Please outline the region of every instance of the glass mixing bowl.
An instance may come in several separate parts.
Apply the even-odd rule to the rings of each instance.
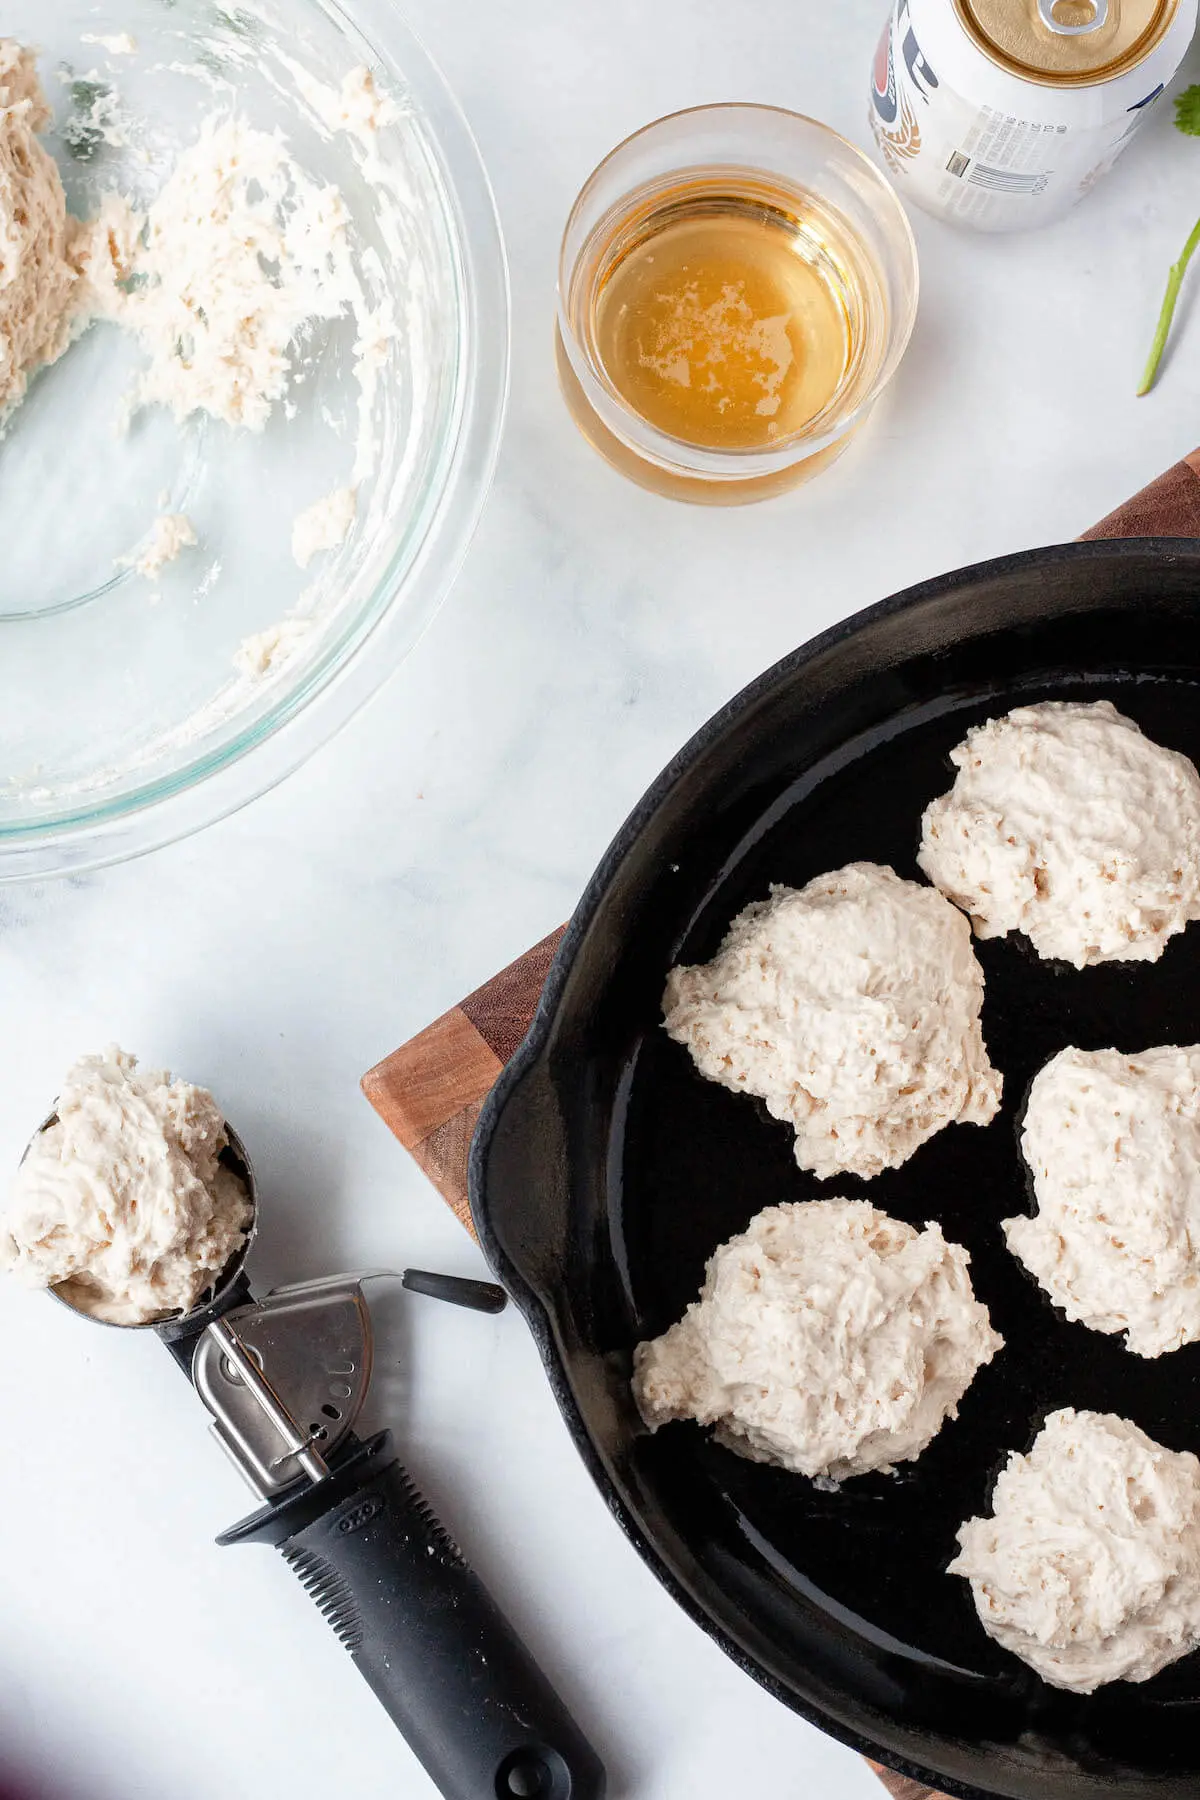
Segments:
[[[470,132],[436,69],[385,0],[355,0],[353,19],[327,0],[55,0],[13,0],[4,32],[33,49],[54,120],[41,140],[58,164],[72,212],[90,218],[110,188],[149,203],[209,117],[238,114],[254,128],[280,132],[306,175],[341,190],[357,275],[372,305],[389,306],[397,325],[367,410],[373,469],[358,482],[356,515],[346,538],[301,569],[292,556],[292,520],[315,500],[350,481],[360,420],[354,320],[343,317],[301,336],[287,395],[257,433],[195,412],[182,425],[161,405],[141,410],[122,431],[122,402],[146,361],[133,335],[106,321],[90,325],[57,362],[37,373],[0,439],[0,879],[71,871],[122,858],[186,834],[263,792],[331,735],[411,649],[449,586],[473,528],[494,466],[508,377],[508,300],[503,248],[489,186]],[[339,83],[366,64],[391,114],[371,140],[337,126]],[[199,540],[150,577],[134,567],[160,514],[186,514]],[[239,647],[264,632],[272,654],[248,657]]]

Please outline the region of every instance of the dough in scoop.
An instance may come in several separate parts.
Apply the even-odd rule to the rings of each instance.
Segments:
[[[941,891],[969,914],[980,938],[1024,931],[1040,957],[1064,959],[1079,968],[1111,960],[1158,960],[1168,939],[1200,915],[1200,774],[1186,756],[1154,743],[1106,700],[1089,704],[1052,702],[1022,707],[971,730],[950,755],[959,772],[951,789],[927,806],[918,864]]]
[[[663,1000],[666,1031],[687,1048],[701,1074],[734,1090],[763,1098],[771,1115],[794,1126],[796,1163],[823,1178],[845,1172],[867,1177],[901,1164],[941,1128],[956,1121],[986,1124],[998,1110],[1002,1078],[989,1062],[980,1027],[983,981],[966,920],[933,889],[900,878],[888,867],[858,862],[817,878],[798,890],[776,885],[767,900],[749,905],[733,922],[711,963],[672,969]]]
[[[211,1093],[160,1071],[138,1072],[136,1058],[113,1047],[100,1056],[84,1057],[69,1071],[57,1101],[57,1121],[34,1138],[13,1182],[8,1209],[0,1224],[0,1264],[32,1286],[59,1286],[77,1309],[110,1323],[139,1324],[192,1308],[225,1266],[252,1221],[252,1205],[243,1179],[219,1160],[228,1141],[224,1119]]]
[[[971,1288],[966,1249],[946,1242],[936,1223],[919,1232],[862,1201],[832,1199],[768,1207],[710,1257],[700,1298],[663,1337],[637,1345],[634,1358],[633,1396],[651,1430],[678,1418],[716,1425],[718,1439],[741,1456],[836,1481],[917,1458],[950,1417],[979,1369],[1003,1346]]]
[[[1022,1151],[1032,1171],[1039,1211],[1003,1221],[1008,1246],[1068,1317],[1103,1333],[1126,1332],[1126,1348],[1143,1357],[1155,1357],[1200,1339],[1200,1045],[1156,1047],[1130,1056],[1115,1050],[1064,1049],[1039,1072],[1032,1084],[1022,1134]]]
[[[1200,1644],[1200,1460],[1190,1453],[1173,1453],[1120,1416],[1066,1409],[1051,1414],[1028,1455],[1013,1453],[997,1482],[990,1516],[968,1519],[959,1532],[960,1553],[948,1569],[969,1579],[980,1620],[988,1634],[1055,1686],[1085,1694],[1112,1680],[1144,1681]]]

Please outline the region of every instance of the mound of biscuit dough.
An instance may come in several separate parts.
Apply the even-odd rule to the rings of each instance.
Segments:
[[[1200,1339],[1200,1045],[1155,1047],[1131,1056],[1112,1049],[1087,1052],[1071,1047],[1060,1052],[1038,1074],[1032,1084],[1022,1134],[1022,1151],[1032,1172],[1039,1212],[1003,1221],[1008,1246],[1068,1317],[1102,1333],[1125,1332],[1127,1348],[1142,1357],[1155,1357]]]
[[[965,918],[934,889],[900,878],[890,867],[857,862],[815,879],[799,890],[780,886],[736,916],[714,958],[706,964],[673,968],[663,998],[665,1029],[688,1050],[701,1074],[731,1089],[762,1098],[771,1115],[794,1126],[796,1163],[823,1178],[845,1172],[868,1177],[901,1164],[938,1130],[955,1121],[987,1124],[1000,1106],[1001,1077],[989,1062],[979,1023],[984,983]]]
[[[23,398],[31,371],[60,357],[70,341],[78,276],[72,253],[79,225],[67,212],[64,191],[56,165],[37,137],[49,123],[51,114],[37,75],[34,53],[10,39],[0,38],[0,419]]]
[[[160,1071],[138,1071],[137,1059],[113,1046],[101,1055],[81,1058],[69,1071],[57,1101],[55,1121],[34,1138],[13,1182],[6,1213],[0,1220],[0,1264],[31,1286],[54,1287],[79,1310],[112,1324],[140,1324],[192,1309],[225,1266],[251,1224],[253,1206],[243,1178],[220,1160],[228,1141],[223,1115],[210,1092]]]
[[[717,1439],[742,1456],[834,1482],[917,1458],[956,1409],[979,1368],[1003,1346],[983,1305],[973,1296],[966,1249],[946,1241],[936,1223],[919,1231],[859,1200],[829,1199],[768,1207],[710,1257],[700,1297],[664,1335],[636,1346],[632,1391],[650,1429],[681,1418],[716,1426]]]
[[[960,1553],[948,1569],[969,1579],[979,1618],[988,1634],[1055,1686],[1084,1694],[1117,1679],[1140,1683],[1200,1645],[1200,1461],[1193,1454],[1171,1452],[1123,1417],[1067,1409],[1051,1414],[1027,1455],[1013,1453],[996,1484],[991,1516],[968,1519],[959,1532]]]
[[[1053,702],[1021,707],[971,730],[950,756],[959,771],[951,789],[928,806],[923,818],[919,864],[937,888],[968,913],[980,938],[1024,931],[1040,957],[1064,959],[1079,968],[1111,960],[1158,960],[1168,939],[1200,915],[1200,776],[1188,757],[1154,743],[1106,700],[1093,703]]]

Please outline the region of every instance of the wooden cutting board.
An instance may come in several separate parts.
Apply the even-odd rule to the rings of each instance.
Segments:
[[[470,1142],[485,1097],[528,1031],[547,972],[564,931],[562,926],[540,942],[366,1074],[361,1085],[368,1100],[427,1175],[468,1232],[474,1235],[468,1197],[467,1165]],[[1200,538],[1200,453],[1198,449],[1085,533],[1083,538],[1168,536]],[[894,1800],[947,1800],[923,1785],[871,1763]]]

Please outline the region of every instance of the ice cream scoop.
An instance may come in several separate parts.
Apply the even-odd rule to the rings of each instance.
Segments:
[[[491,1283],[415,1270],[337,1275],[278,1288],[256,1301],[244,1268],[260,1219],[253,1167],[241,1139],[226,1121],[221,1161],[244,1181],[250,1207],[249,1224],[224,1266],[189,1311],[139,1325],[95,1318],[85,1267],[50,1289],[58,1300],[92,1322],[156,1331],[186,1374],[212,1417],[213,1432],[264,1505],[218,1538],[218,1543],[266,1542],[281,1549],[447,1800],[536,1795],[542,1800],[601,1800],[606,1782],[602,1764],[549,1683],[397,1459],[388,1430],[361,1440],[353,1429],[370,1383],[373,1332],[363,1282],[390,1277],[409,1289],[480,1311],[497,1313],[506,1303],[505,1291]],[[58,1122],[53,1112],[40,1131]]]

